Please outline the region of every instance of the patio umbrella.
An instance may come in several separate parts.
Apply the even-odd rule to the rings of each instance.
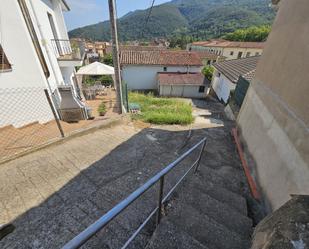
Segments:
[[[90,64],[82,67],[78,70],[76,74],[79,75],[114,75],[114,68],[108,65],[98,62],[94,62]]]

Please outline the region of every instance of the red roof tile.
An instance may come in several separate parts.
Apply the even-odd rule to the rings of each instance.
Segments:
[[[205,78],[203,74],[201,73],[158,73],[158,81],[159,85],[202,85],[206,84]]]
[[[197,53],[193,52],[183,51],[121,51],[120,61],[122,65],[134,64],[135,65],[154,65],[175,66],[203,66],[202,61]]]

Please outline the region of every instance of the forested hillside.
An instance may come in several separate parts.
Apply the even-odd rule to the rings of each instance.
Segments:
[[[270,0],[173,0],[171,2],[154,7],[147,26],[145,26],[145,20],[149,10],[140,10],[128,13],[119,20],[119,36],[122,41],[131,40],[147,40],[158,37],[171,37],[180,34],[188,35],[194,38],[195,40],[219,37],[227,33],[231,33],[237,29],[246,28],[252,26],[258,26],[267,24],[271,24],[274,17],[274,11],[269,6]],[[69,32],[70,37],[80,37],[95,40],[110,40],[110,32],[109,21],[99,23],[76,29]]]

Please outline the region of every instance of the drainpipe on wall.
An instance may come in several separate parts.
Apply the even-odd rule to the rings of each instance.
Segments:
[[[49,49],[48,45],[45,38],[44,37],[41,24],[40,23],[36,12],[33,4],[33,0],[31,0],[29,1],[31,6],[32,12],[34,15],[35,21],[38,27],[39,32],[41,37],[41,41],[43,46],[44,47],[48,57],[49,63],[52,69],[53,74],[56,81],[57,85],[61,85],[61,83],[57,77],[57,75],[54,68],[52,64],[52,60],[51,53]],[[49,82],[48,78],[46,78],[47,84],[51,94],[53,93],[52,90],[51,86]],[[53,102],[55,102],[54,100]]]

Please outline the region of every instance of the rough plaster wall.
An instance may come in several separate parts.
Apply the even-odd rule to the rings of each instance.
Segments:
[[[262,56],[259,63],[256,73],[256,78],[267,86],[285,102],[293,112],[309,126],[309,103],[308,99],[309,87],[309,16],[309,0],[303,0],[292,1],[288,0],[282,0],[278,12],[277,17],[272,28],[272,31],[268,39]]]
[[[309,194],[309,104],[308,100],[309,86],[309,72],[308,68],[309,62],[309,2],[305,0],[292,1],[282,0],[275,22],[258,66],[255,78],[252,82],[238,117],[238,123],[241,130],[243,139],[256,163],[255,176],[272,209],[276,209],[290,199],[290,194]]]
[[[270,112],[266,106],[256,93],[254,88],[250,87],[246,97],[246,102],[241,111],[238,120],[244,138],[251,154],[256,162],[257,168],[252,171],[259,184],[264,194],[271,209],[276,209],[290,199],[290,194],[309,194],[309,174],[308,159],[301,149],[298,151],[294,144],[290,139],[285,131]],[[303,146],[308,149],[308,134],[307,137],[299,137],[299,139],[304,139]]]

